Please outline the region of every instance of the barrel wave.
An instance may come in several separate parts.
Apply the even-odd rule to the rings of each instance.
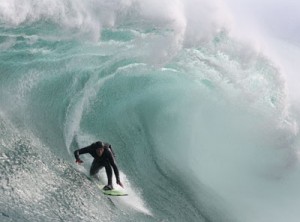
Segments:
[[[290,101],[284,75],[273,61],[266,55],[256,50],[252,45],[239,40],[229,33],[227,8],[217,1],[102,1],[98,0],[80,1],[8,1],[4,0],[0,5],[0,158],[1,179],[0,221],[224,221],[233,222],[298,221],[300,216],[298,208],[300,203],[299,144],[297,106]],[[88,156],[83,156],[84,164],[78,167],[74,161],[73,151],[99,140],[112,143],[125,187],[129,193],[128,197],[106,198],[86,176],[92,159]],[[106,176],[102,171],[101,177],[105,182]]]

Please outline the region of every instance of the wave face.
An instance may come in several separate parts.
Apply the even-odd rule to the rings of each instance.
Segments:
[[[228,14],[220,3],[216,1],[109,1],[64,1],[7,0],[0,2],[0,117],[1,221],[219,221],[291,221],[299,221],[299,173],[297,117],[290,108],[284,77],[273,63],[251,46],[236,40],[230,35],[227,28]],[[109,141],[113,145],[123,181],[130,193],[129,198],[109,199],[102,196],[97,188],[78,171],[88,172],[91,157],[84,157],[85,163],[83,167],[74,166],[73,150],[88,145],[97,140]]]

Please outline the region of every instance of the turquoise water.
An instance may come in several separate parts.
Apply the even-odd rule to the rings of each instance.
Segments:
[[[299,192],[300,178],[299,173],[297,117],[291,108],[283,73],[267,56],[256,51],[251,45],[235,40],[216,18],[207,15],[206,23],[194,24],[198,8],[186,17],[179,10],[183,3],[190,10],[192,1],[178,2],[169,8],[149,2],[107,1],[45,1],[37,3],[28,0],[22,3],[5,1],[0,6],[0,159],[1,178],[0,221],[215,221],[298,221]],[[80,172],[87,173],[92,159],[85,155],[83,166],[75,166],[73,154],[74,149],[88,145],[97,140],[109,141],[113,145],[124,184],[129,193],[129,197],[107,198]],[[101,178],[107,180],[102,171]]]

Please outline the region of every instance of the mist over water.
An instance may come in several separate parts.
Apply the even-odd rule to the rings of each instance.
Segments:
[[[293,84],[298,78],[296,60],[299,50],[294,42],[283,40],[259,24],[259,19],[251,21],[241,6],[238,11],[233,5],[234,1],[132,1],[128,0],[104,1],[97,0],[81,1],[62,1],[6,0],[0,2],[0,160],[1,179],[0,221],[212,221],[271,222],[282,221],[297,222],[300,216],[299,134],[298,130],[299,116],[298,92]],[[87,146],[96,140],[108,141],[114,146],[122,179],[130,196],[123,198],[106,198],[83,174],[88,172],[92,159],[88,156],[83,156],[84,166],[75,166],[73,151],[79,147]],[[102,172],[100,176],[105,181],[107,176]]]

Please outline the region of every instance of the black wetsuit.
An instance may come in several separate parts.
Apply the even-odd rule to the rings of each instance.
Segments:
[[[117,182],[119,182],[120,181],[119,172],[118,168],[115,162],[114,156],[112,152],[111,148],[104,148],[103,154],[102,154],[100,158],[96,152],[96,149],[100,147],[95,143],[94,143],[89,146],[74,151],[74,155],[76,159],[76,160],[80,160],[79,155],[88,153],[94,157],[90,170],[90,175],[92,176],[97,174],[102,167],[105,167],[106,172],[108,180],[108,185],[112,186],[112,168],[113,168],[116,178]]]

